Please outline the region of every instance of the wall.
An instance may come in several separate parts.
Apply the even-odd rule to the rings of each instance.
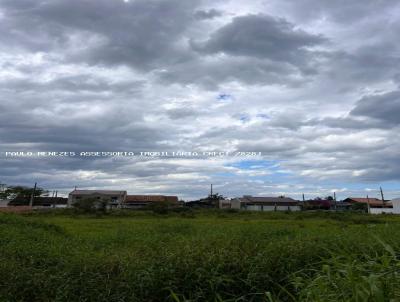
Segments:
[[[398,214],[400,214],[400,199],[395,199],[391,201],[393,205],[393,213]]]
[[[241,207],[240,200],[236,199],[232,199],[231,202],[231,208],[234,209],[241,209]]]
[[[0,200],[0,207],[7,207],[7,206],[9,202],[9,200]]]
[[[252,211],[275,211],[275,206],[271,205],[263,205],[265,206],[257,205],[248,205],[245,209]],[[301,210],[300,206],[276,206],[276,211],[299,211]]]
[[[371,206],[370,210],[370,214],[375,214],[390,213],[394,213],[393,208],[372,208]]]

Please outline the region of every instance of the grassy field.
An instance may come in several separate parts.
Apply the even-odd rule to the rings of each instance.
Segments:
[[[264,213],[203,211],[166,214],[162,215],[144,212],[118,212],[102,217],[80,215],[76,216],[66,213],[0,214],[0,301],[400,301],[400,217],[387,215],[379,216],[345,213]]]

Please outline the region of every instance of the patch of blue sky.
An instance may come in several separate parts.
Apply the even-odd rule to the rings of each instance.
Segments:
[[[222,93],[218,95],[217,98],[218,101],[228,101],[232,99],[232,95],[224,93]]]
[[[249,115],[247,114],[242,114],[239,116],[239,120],[243,123],[246,123],[250,121],[251,119]]]
[[[266,119],[270,119],[270,116],[266,114],[261,113],[256,115],[257,118]]]
[[[253,179],[262,180],[275,180],[273,181],[286,180],[287,176],[291,175],[291,173],[281,168],[279,161],[271,160],[244,160],[224,165],[227,167],[232,167],[240,170],[249,172],[253,171],[256,172],[261,171],[265,171],[268,173],[261,175],[256,174],[252,176],[247,176]],[[231,175],[238,175],[234,172],[230,172]]]
[[[270,161],[262,160],[243,160],[236,162],[227,164],[226,166],[231,167],[233,167],[243,169],[252,169],[253,166],[266,167],[276,163]]]
[[[246,159],[248,160],[243,160],[236,162],[228,164],[225,166],[231,167],[235,167],[235,168],[251,170],[254,169],[265,169],[265,168],[277,170],[280,168],[279,161],[271,160],[263,160],[255,159],[257,160]]]

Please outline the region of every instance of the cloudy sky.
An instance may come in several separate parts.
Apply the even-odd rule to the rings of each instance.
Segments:
[[[185,199],[205,196],[211,182],[219,193],[231,197],[245,194],[262,195],[284,194],[298,199],[305,192],[306,197],[325,196],[335,191],[340,199],[351,195],[376,197],[381,185],[388,198],[400,196],[400,43],[400,3],[395,0],[334,1],[326,0],[184,0],[0,0],[0,183],[32,185],[36,180],[40,186],[66,193],[76,185],[80,188],[126,188],[129,193],[176,194]],[[175,151],[200,152],[204,151],[261,152],[258,156],[192,157],[176,158],[110,157],[94,158],[72,157],[8,157],[5,152],[12,151]]]

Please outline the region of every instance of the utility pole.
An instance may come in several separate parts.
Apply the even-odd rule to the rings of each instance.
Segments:
[[[213,195],[213,184],[211,184],[210,197],[214,196]]]
[[[384,204],[385,203],[383,191],[381,186],[380,188],[380,192],[381,194],[382,204]]]
[[[334,202],[335,212],[337,209],[337,205],[336,192],[334,192]]]
[[[57,191],[54,191],[53,189],[52,202],[52,207],[55,208],[56,206],[56,202],[55,198],[57,197]]]
[[[369,197],[367,194],[367,210],[369,214],[370,212],[370,204]]]
[[[29,206],[32,207],[33,205],[35,192],[36,192],[37,183],[35,181],[35,183],[32,193],[30,200]]]

